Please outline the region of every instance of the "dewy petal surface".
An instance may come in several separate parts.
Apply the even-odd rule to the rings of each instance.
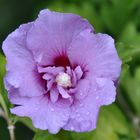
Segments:
[[[67,14],[55,12],[52,12],[48,10],[42,10],[39,15],[39,16],[32,27],[29,33],[28,34],[27,42],[28,46],[28,48],[32,51],[36,61],[37,62],[42,65],[53,65],[54,63],[54,58],[60,56],[65,56],[67,52],[67,48],[68,48],[71,42],[79,33],[85,29],[90,29],[91,31],[93,30],[92,26],[88,23],[88,21],[83,19],[79,16],[72,14]]]
[[[116,88],[114,84],[111,80],[104,78],[97,78],[96,81],[97,84],[96,87],[97,85],[96,90],[96,95],[95,97],[100,105],[108,105],[115,101],[116,95]]]
[[[10,86],[14,86],[16,89],[17,87],[20,92],[18,93],[24,96],[38,96],[43,94],[43,88],[42,84],[43,84],[41,79],[37,72],[36,66],[31,53],[27,48],[26,45],[26,35],[32,25],[32,23],[28,23],[30,24],[25,24],[19,27],[20,28],[10,34],[4,42],[2,48],[3,46],[3,50],[6,56],[7,62],[7,67],[6,65],[7,73],[5,79],[6,88],[9,90],[10,90]]]
[[[51,103],[48,99],[46,95],[46,97],[42,96],[38,97],[34,97],[29,99],[25,99],[25,103],[20,106],[14,107],[15,108],[11,109],[11,112],[19,116],[26,116],[31,118],[35,127],[40,129],[44,130],[48,129],[50,133],[57,133],[60,129],[62,127],[66,124],[69,117],[70,109],[66,107],[61,108],[56,105]]]
[[[74,103],[71,109],[71,114],[70,118],[68,122],[64,127],[65,130],[67,130],[79,132],[83,132],[90,131],[96,128],[96,126],[98,115],[100,105],[98,103],[95,98],[93,93],[88,93],[89,95],[84,99],[80,101],[75,102],[75,105]]]
[[[79,132],[85,132],[90,131],[96,128],[96,125],[98,117],[98,113],[102,105],[108,105],[115,101],[116,91],[116,89],[113,82],[110,80],[103,78],[98,78],[95,80],[94,78],[92,81],[88,86],[86,85],[81,88],[82,91],[81,100],[77,100],[73,105],[71,108],[71,114],[70,118],[68,122],[64,127],[65,130],[67,130]],[[77,99],[79,99],[81,94],[77,94]],[[89,90],[83,90],[82,88],[86,88],[87,86]],[[84,99],[82,95],[86,95]]]
[[[90,90],[92,90],[90,88],[90,84],[89,79],[83,79],[79,81],[76,87],[76,91],[75,98],[79,100],[83,99],[88,95]]]

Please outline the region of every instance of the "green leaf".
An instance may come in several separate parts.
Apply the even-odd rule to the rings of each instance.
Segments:
[[[5,74],[5,69],[6,61],[4,56],[0,53],[0,91],[1,93],[5,93],[4,83],[3,82],[3,78]]]
[[[4,56],[0,53],[0,76],[2,77],[5,73],[5,67],[6,61]]]
[[[128,140],[131,140],[135,138],[135,135],[133,131],[127,121],[124,115],[116,105],[115,104],[110,106],[104,107],[102,108],[100,114],[99,113],[99,118],[97,128],[96,130],[88,133],[82,133],[84,134],[76,133],[72,133],[71,135],[73,136],[73,140],[77,137],[80,139],[78,140],[86,140],[84,139],[91,140],[119,140],[123,137],[124,137]],[[131,135],[130,133],[131,131]]]
[[[9,112],[8,108],[9,102],[7,96],[7,92],[4,87],[4,81],[3,81],[5,73],[5,67],[6,61],[4,56],[0,53],[0,104],[4,110],[6,115],[8,116]]]
[[[132,60],[133,58],[134,57],[140,53],[140,47],[136,45],[127,45],[121,42],[117,43],[116,45],[119,56],[121,59],[123,63],[124,64],[125,64]]]
[[[15,123],[19,121],[20,122],[27,126],[29,128],[33,131],[36,132],[37,130],[33,125],[31,119],[26,117],[23,117],[13,116],[13,120]]]
[[[98,124],[97,128],[93,136],[93,140],[95,139],[98,140],[119,140],[123,138],[127,138],[125,139],[130,140],[135,139],[135,134],[133,130],[128,122],[125,117],[125,113],[124,115],[119,108],[118,108],[115,104],[110,106],[104,107],[102,108]]]
[[[130,45],[140,47],[140,32],[138,32],[135,24],[133,23],[135,22],[131,22],[127,23],[127,24],[123,30],[121,35],[119,41],[125,43],[123,44]]]
[[[126,24],[131,20],[133,20],[135,22],[137,21],[132,19],[136,19],[137,16],[136,11],[134,14],[134,11],[136,7],[136,6],[140,4],[140,1],[138,0],[116,0],[106,1],[102,0],[101,7],[101,16],[100,14],[103,23],[110,32],[118,38],[125,27]],[[133,12],[133,17],[132,15]]]
[[[135,110],[139,116],[140,118],[140,67],[137,67],[134,72],[134,75],[130,74],[130,72],[129,71],[125,71],[125,72],[121,78],[121,84],[124,89],[126,92],[127,99],[128,97],[131,102]]]
[[[46,131],[44,131],[38,130],[38,131],[35,135],[33,140],[60,140],[60,138],[56,135],[52,135],[50,134]]]

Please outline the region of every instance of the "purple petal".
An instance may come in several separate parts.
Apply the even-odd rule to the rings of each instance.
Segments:
[[[61,94],[63,98],[67,98],[66,99],[71,97],[66,90],[62,87],[58,85],[57,86],[58,90],[60,94]]]
[[[71,80],[72,82],[72,86],[75,87],[77,83],[77,79],[76,75],[74,71],[72,71],[72,76]]]
[[[89,90],[91,90],[90,87],[90,85],[88,84],[90,84],[88,79],[83,79],[79,81],[76,87],[76,89],[77,89],[75,94],[75,98],[79,100],[83,99],[89,94]]]
[[[43,75],[43,79],[48,80],[50,80],[54,78],[55,77],[47,73]]]
[[[98,118],[99,106],[95,99],[94,94],[92,94],[90,93],[88,97],[87,97],[83,100],[79,102],[75,102],[75,105],[74,103],[71,109],[71,115],[68,123],[63,128],[66,130],[74,131],[79,132],[85,132],[90,131],[96,128],[97,118]]]
[[[20,116],[26,116],[31,118],[35,127],[43,130],[47,130],[48,129],[50,133],[57,133],[60,129],[62,127],[67,123],[69,117],[70,109],[66,107],[61,108],[57,106],[56,105],[51,103],[46,96],[42,96],[44,97],[34,97],[29,100],[25,100],[26,104],[21,105],[23,106],[18,106],[12,109],[11,110],[12,113],[17,115]]]
[[[77,79],[77,80],[81,79],[81,78],[83,74],[83,72],[80,66],[77,66],[74,71],[76,75]]]
[[[27,99],[28,101],[32,98],[28,97],[24,97],[20,95],[19,90],[13,87],[11,87],[9,92],[8,93],[8,97],[10,101],[12,104],[19,105],[26,104]]]
[[[10,90],[10,86],[14,86],[16,88],[20,91],[19,94],[30,97],[33,96],[38,96],[44,94],[43,83],[40,76],[38,74],[31,52],[27,49],[26,44],[26,38],[27,33],[32,26],[32,23],[28,23],[30,24],[25,24],[19,27],[20,28],[10,34],[4,42],[3,45],[3,50],[6,56],[7,60],[7,71],[8,71],[6,76],[5,79],[6,88],[9,90]]]
[[[79,16],[72,14],[66,14],[54,12],[52,12],[48,10],[42,10],[39,15],[38,19],[34,22],[34,26],[33,26],[28,34],[27,42],[28,46],[28,48],[32,51],[36,61],[40,64],[43,65],[53,65],[54,63],[54,59],[57,57],[66,55],[67,48],[68,48],[71,42],[79,33],[85,29],[89,29],[92,31],[93,29],[91,25],[89,24],[87,20],[83,19]]]
[[[65,130],[69,130],[73,131],[82,132],[90,131],[96,128],[97,121],[98,115],[99,110],[102,105],[108,105],[115,101],[116,92],[116,88],[114,87],[114,83],[110,80],[103,78],[97,78],[96,80],[96,84],[94,81],[91,85],[90,89],[88,93],[88,97],[87,95],[83,100],[79,100],[73,104],[72,108],[71,108],[72,110],[69,122],[68,122],[64,128]]]
[[[56,87],[55,86],[51,88],[50,93],[50,98],[52,102],[53,103],[54,103],[58,100],[59,94],[59,93]]]
[[[52,87],[54,83],[54,79],[52,79],[48,81],[47,84],[47,90],[49,91]]]
[[[115,87],[113,82],[111,80],[103,78],[98,78],[96,79],[97,87],[96,95],[95,97],[100,105],[108,105],[115,101],[116,95],[116,87]]]
[[[68,56],[72,65],[74,66],[76,65],[80,65],[83,71],[88,73],[90,76],[93,75],[93,77],[104,77],[109,78],[114,81],[117,80],[118,76],[120,75],[121,67],[121,62],[117,54],[117,52],[115,48],[114,41],[111,37],[105,34],[99,34],[101,33],[95,34],[90,32],[90,30],[85,30],[76,37],[73,41],[68,51]]]
[[[72,72],[71,68],[67,66],[66,69],[66,73],[72,77]]]
[[[60,74],[59,73],[64,71],[64,67],[58,67],[52,66],[54,67],[48,67],[44,68],[42,67],[38,67],[38,71],[41,73],[48,73],[54,75]]]
[[[71,104],[72,106],[73,100],[72,98],[63,98],[59,96],[59,100],[56,100],[58,101],[54,104],[57,106],[61,108],[68,107],[70,108]]]

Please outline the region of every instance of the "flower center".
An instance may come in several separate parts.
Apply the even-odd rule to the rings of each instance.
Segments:
[[[71,87],[72,83],[71,82],[71,78],[67,73],[61,72],[56,76],[56,80],[55,80],[57,83],[59,85],[66,88],[69,87]]]

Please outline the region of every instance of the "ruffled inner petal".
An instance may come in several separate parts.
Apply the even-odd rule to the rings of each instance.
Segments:
[[[46,80],[52,80],[54,78],[53,75],[51,75],[47,73],[45,74],[44,74],[42,78]]]
[[[50,93],[50,98],[52,102],[53,103],[54,103],[58,100],[59,94],[59,93],[56,87],[55,86],[51,88]]]
[[[58,75],[57,74],[64,71],[64,67],[54,67],[56,66],[50,67],[51,66],[45,67],[40,67],[39,65],[38,70],[40,73],[46,73],[54,75]]]
[[[50,91],[54,83],[54,79],[50,79],[52,80],[47,81],[47,90]]]
[[[77,78],[75,73],[72,69],[72,80],[71,78],[72,82],[72,85],[74,88],[77,84]]]
[[[57,87],[59,91],[59,92],[62,96],[63,98],[67,98],[66,99],[71,97],[66,90],[62,87],[58,85],[57,86]]]
[[[76,75],[77,79],[77,80],[81,79],[82,75],[83,77],[83,72],[80,66],[77,66],[74,71]]]

